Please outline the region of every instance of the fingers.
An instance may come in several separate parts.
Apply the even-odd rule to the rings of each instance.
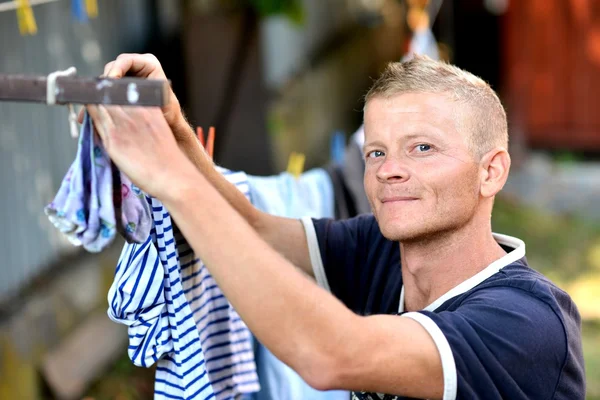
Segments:
[[[94,123],[95,128],[103,143],[108,152],[111,141],[111,136],[114,131],[114,127],[115,125],[113,119],[104,106],[100,105],[88,105],[86,107],[88,112]]]
[[[112,62],[107,63],[104,68],[103,75],[101,76],[105,77],[109,76],[110,73],[113,68],[115,61],[110,61]],[[115,74],[116,76],[116,72],[115,70]]]
[[[77,118],[77,120],[79,124],[83,124],[84,117],[85,113],[85,107],[81,107],[79,110]]]
[[[127,75],[145,78],[162,79],[167,79],[157,58],[151,54],[122,54],[117,57],[117,59],[107,64],[104,69],[104,75],[109,78],[121,78]]]

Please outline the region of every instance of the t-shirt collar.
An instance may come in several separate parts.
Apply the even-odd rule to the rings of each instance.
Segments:
[[[498,244],[514,249],[502,257],[493,262],[484,269],[456,286],[423,309],[425,311],[434,311],[445,302],[450,299],[466,292],[470,290],[498,272],[506,266],[517,261],[525,256],[525,243],[520,239],[506,235],[493,233],[493,236]],[[405,294],[403,285],[401,291],[398,312],[403,314],[404,310],[404,304]]]

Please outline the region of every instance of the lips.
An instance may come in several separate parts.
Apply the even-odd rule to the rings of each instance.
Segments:
[[[405,196],[389,196],[391,197],[386,197],[382,199],[381,200],[382,203],[401,202],[406,202],[418,200],[419,199],[415,197]]]

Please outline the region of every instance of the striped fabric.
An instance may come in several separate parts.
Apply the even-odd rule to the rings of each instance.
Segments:
[[[155,399],[233,399],[240,394],[255,392],[259,390],[250,332],[217,286],[204,264],[197,258],[181,234],[172,223],[169,213],[157,199],[148,198],[153,213],[154,227],[148,240],[142,244],[126,244],[120,256],[114,281],[110,289],[108,314],[111,319],[129,326],[129,345],[128,354],[135,365],[148,367],[156,363]],[[249,191],[245,173],[221,170],[224,176],[247,196]]]

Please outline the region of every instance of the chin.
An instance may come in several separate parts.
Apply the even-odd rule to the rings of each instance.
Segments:
[[[417,232],[413,231],[408,231],[405,226],[401,229],[393,228],[387,229],[381,228],[381,232],[385,238],[391,241],[402,242],[409,242],[414,241],[419,239],[422,235]]]
[[[388,240],[407,243],[421,241],[430,239],[438,234],[447,230],[448,226],[441,221],[437,221],[433,215],[428,218],[417,218],[413,215],[410,216],[397,214],[393,215],[387,214],[383,214],[377,218],[379,226],[383,236]]]
[[[379,226],[383,236],[387,239],[393,241],[402,241],[413,240],[420,235],[419,229],[416,227],[410,227],[409,224],[403,223],[399,220],[387,220],[384,222],[379,221]]]

